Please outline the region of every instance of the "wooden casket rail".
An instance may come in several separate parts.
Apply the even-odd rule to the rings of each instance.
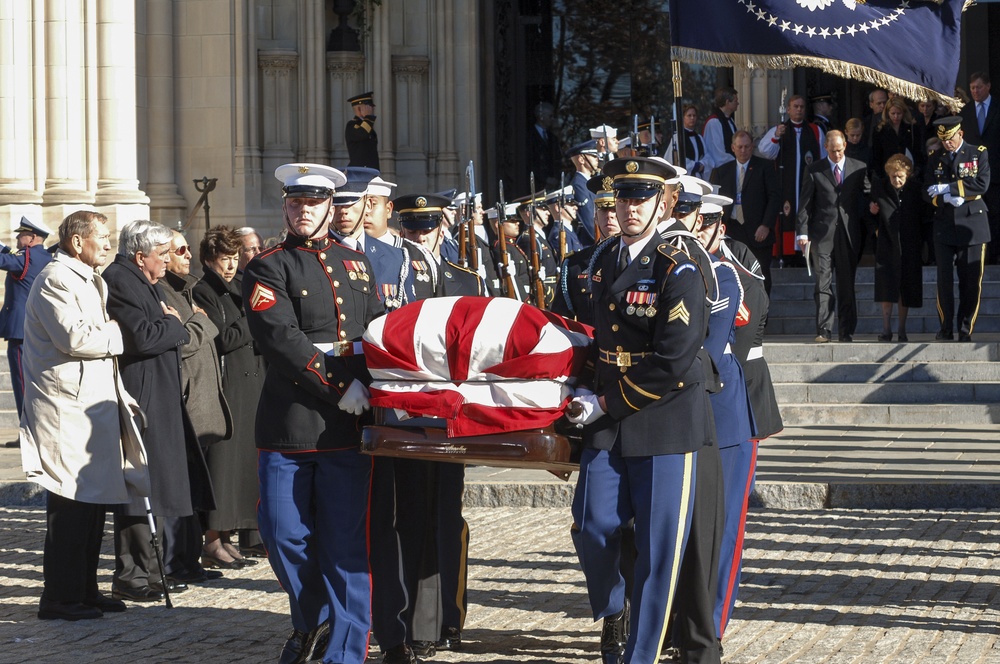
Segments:
[[[370,455],[507,468],[522,468],[546,470],[565,480],[579,467],[579,448],[567,436],[548,430],[528,430],[489,435],[448,438],[445,430],[434,428],[374,425],[364,427],[362,431],[361,451]]]

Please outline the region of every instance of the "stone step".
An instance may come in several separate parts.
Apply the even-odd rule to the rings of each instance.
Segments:
[[[817,344],[810,340],[773,342],[769,337],[764,346],[764,354],[770,366],[782,363],[822,362],[834,363],[859,362],[881,363],[886,362],[957,362],[968,361],[973,362],[1000,361],[1000,341],[978,341],[970,343],[956,343],[916,341],[904,344],[896,343],[855,343],[849,344],[835,343]]]
[[[768,322],[776,318],[793,317],[815,317],[816,306],[810,292],[808,299],[787,300],[783,301],[773,299],[768,309]],[[870,298],[864,299],[859,296],[857,303],[858,318],[875,317],[881,320],[882,313],[881,304]],[[925,297],[923,306],[918,308],[911,308],[908,312],[908,319],[919,317],[938,317],[936,301],[933,297]],[[983,298],[980,301],[978,320],[987,317],[994,317],[1000,315],[1000,297]],[[894,306],[893,321],[898,317]],[[998,295],[1000,295],[1000,285],[998,285]]]
[[[778,269],[772,265],[771,274],[773,284],[814,284],[814,277],[808,274],[806,268],[786,268]],[[874,266],[863,266],[858,268],[855,277],[856,284],[874,284]],[[1000,265],[986,266],[984,273],[984,283],[1000,281]],[[922,281],[926,284],[936,284],[937,272],[936,266],[923,266],[922,271]]]
[[[783,336],[803,336],[816,334],[816,324],[815,313],[806,316],[790,317],[769,317],[766,328],[767,337],[771,340]],[[940,323],[936,315],[925,315],[909,316],[907,322],[907,331],[909,335],[929,333],[936,333],[940,328]],[[880,316],[859,317],[855,332],[856,339],[860,335],[869,335],[868,341],[875,341],[875,337],[882,331],[882,320]],[[1000,316],[978,316],[974,329],[974,337],[981,334],[1000,332]],[[895,315],[893,319],[893,330],[897,329]],[[835,321],[833,333],[836,338],[837,330]]]
[[[780,410],[785,426],[811,426],[815,425],[838,426],[863,425],[872,426],[905,425],[909,426],[922,425],[939,427],[945,422],[951,426],[995,426],[1000,420],[1000,404],[822,404],[782,403]]]
[[[889,362],[879,363],[792,363],[768,364],[773,383],[810,383],[814,384],[873,383],[928,383],[945,384],[956,381],[972,383],[979,382],[1000,382],[1000,364],[993,362]]]
[[[887,382],[883,383],[775,383],[774,388],[778,404],[815,404],[819,405],[838,404],[996,404],[1000,407],[1000,384],[989,382]]]
[[[773,284],[771,292],[771,301],[769,311],[780,310],[785,305],[796,302],[807,302],[811,304],[814,302],[814,289],[813,282],[808,283],[782,284]],[[874,300],[875,293],[873,284],[856,284],[855,295],[859,308],[865,304],[874,304],[880,306]],[[981,296],[981,303],[996,302],[1000,297],[1000,282],[983,282]],[[936,296],[936,283],[932,281],[923,283],[922,293],[924,300],[924,307],[929,306],[933,307]],[[954,289],[956,298],[958,295],[957,285]]]

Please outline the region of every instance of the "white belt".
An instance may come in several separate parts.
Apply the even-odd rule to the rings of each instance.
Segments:
[[[315,343],[314,347],[327,355],[335,357],[343,356],[362,355],[364,354],[362,342],[358,342],[340,341],[342,342],[322,343]]]
[[[732,350],[731,346],[728,342],[724,350],[724,354],[732,354]]]
[[[763,346],[757,346],[751,348],[748,353],[747,357],[747,361],[763,358]]]

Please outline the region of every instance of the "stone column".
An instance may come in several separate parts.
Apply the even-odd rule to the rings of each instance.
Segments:
[[[295,74],[297,70],[299,57],[294,50],[277,49],[258,51],[258,66],[261,74],[259,122],[263,133],[262,158],[262,172],[269,175],[281,164],[295,161],[293,146],[295,109],[292,104],[295,93]],[[264,200],[278,200],[281,196],[279,183],[272,177],[263,177]]]
[[[428,43],[436,45],[430,75],[430,88],[435,93],[429,112],[434,121],[430,143],[432,147],[429,162],[429,172],[434,179],[430,186],[437,190],[461,184],[460,174],[465,172],[460,167],[455,145],[455,118],[469,111],[456,101],[455,44],[458,38],[455,28],[455,16],[457,3],[452,0],[432,0],[431,38]]]
[[[34,171],[35,143],[35,128],[33,115],[34,99],[32,80],[33,71],[32,62],[31,5],[26,2],[2,2],[0,6],[0,44],[6,45],[0,52],[0,206],[41,203],[41,197],[35,189]],[[8,230],[0,224],[0,229]]]
[[[392,59],[393,94],[394,100],[392,119],[396,141],[394,147],[396,177],[400,185],[425,190],[435,187],[435,163],[428,158],[430,131],[434,116],[429,107],[427,78],[429,63],[428,58],[416,56],[397,56]]]
[[[176,185],[174,96],[173,0],[146,0],[147,120],[147,182],[145,190],[150,199],[151,219],[173,226],[175,222],[186,218],[187,204]]]
[[[364,66],[364,57],[360,52],[332,51],[326,54],[326,60],[329,94],[330,140],[332,165],[339,167],[348,164],[349,157],[344,137],[346,124],[354,114],[346,99],[358,93],[362,84],[362,73]],[[380,143],[382,138],[380,133]]]
[[[414,113],[423,114],[427,112],[424,107],[406,107],[394,94],[394,61],[392,52],[393,36],[390,27],[390,10],[386,2],[381,6],[374,6],[368,3],[370,12],[368,18],[372,27],[371,33],[366,37],[363,45],[368,56],[366,76],[365,80],[372,82],[370,87],[364,86],[353,94],[372,89],[375,95],[375,103],[382,106],[375,111],[378,117],[376,128],[379,139],[380,168],[384,178],[390,181],[403,184],[403,174],[397,165],[396,154],[397,139],[396,134],[397,121],[400,115]],[[427,176],[424,171],[421,182]]]
[[[45,205],[93,204],[95,195],[88,190],[86,153],[87,139],[88,94],[85,45],[84,2],[79,0],[46,0],[43,15],[45,20],[44,47],[45,85],[38,92],[45,95],[45,119],[46,163],[43,199]],[[132,34],[128,43],[135,41]]]
[[[305,161],[313,163],[327,163],[330,155],[326,135],[327,127],[326,123],[327,109],[324,102],[328,98],[325,93],[325,12],[323,0],[307,0],[305,4],[306,20],[301,24],[303,32],[298,42],[303,44],[302,70],[300,75],[303,106],[302,113],[304,120],[301,134],[303,138],[303,149],[299,152],[304,155]]]
[[[135,6],[133,0],[101,0],[97,4],[97,46],[98,158],[97,187],[95,203],[119,228],[125,221],[148,216],[148,197],[140,190],[137,175],[137,149],[135,21]]]

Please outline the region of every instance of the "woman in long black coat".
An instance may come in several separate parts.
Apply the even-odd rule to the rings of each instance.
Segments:
[[[913,171],[918,174],[924,162],[925,150],[919,143],[919,138],[915,129],[912,114],[905,101],[898,96],[888,102],[883,112],[882,120],[873,138],[872,153],[872,163],[877,175],[889,158],[896,154],[906,155],[914,165]]]
[[[157,283],[164,275],[171,231],[160,224],[143,220],[131,222],[121,230],[118,254],[102,275],[108,286],[108,314],[121,326],[124,348],[119,365],[124,386],[138,403],[148,419],[144,437],[151,483],[150,504],[156,517],[186,517],[193,513],[189,455],[195,469],[204,463],[198,450],[189,448],[186,436],[180,378],[180,347],[189,342],[189,336],[175,311],[163,304],[164,296]],[[142,501],[136,498],[131,504],[122,506],[115,512],[116,562],[113,590],[114,597],[143,601],[160,599],[159,568],[150,544],[150,534]]]
[[[923,209],[919,178],[913,178],[913,163],[903,155],[894,155],[885,163],[885,176],[873,179],[871,211],[878,219],[875,277],[875,301],[882,304],[883,330],[877,339],[887,342],[892,340],[891,316],[893,303],[898,303],[899,311],[898,336],[900,342],[907,342],[906,321],[909,307],[922,307],[922,293],[921,224]]]
[[[202,565],[226,568],[256,563],[242,555],[229,539],[232,531],[240,531],[243,544],[256,545],[256,507],[259,497],[254,423],[264,375],[263,359],[256,353],[244,313],[240,282],[236,276],[241,239],[238,234],[224,226],[212,228],[205,236],[200,244],[200,259],[204,268],[204,277],[194,288],[194,299],[220,331],[216,341],[222,373],[223,391],[233,416],[233,435],[229,439],[209,446],[207,457],[216,495],[217,510],[209,512]]]

